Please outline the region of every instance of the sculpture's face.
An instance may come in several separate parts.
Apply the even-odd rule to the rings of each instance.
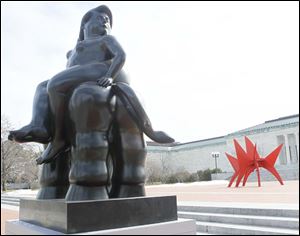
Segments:
[[[92,38],[101,36],[105,35],[109,33],[111,29],[110,24],[110,20],[108,16],[104,13],[94,12],[90,12],[87,17],[86,22],[85,22],[83,31],[84,33],[84,39]]]

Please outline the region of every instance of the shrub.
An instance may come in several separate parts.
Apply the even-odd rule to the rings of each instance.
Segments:
[[[222,170],[218,168],[214,168],[216,169],[211,170],[211,174],[220,173],[222,173]]]
[[[193,182],[198,181],[198,177],[197,173],[190,173],[187,171],[183,171],[168,175],[166,179],[166,183],[180,183]]]
[[[210,181],[211,179],[211,174],[216,173],[222,173],[221,169],[217,168],[217,169],[210,170],[212,169],[207,169],[203,171],[201,170],[197,171],[197,173],[189,173],[189,172],[185,170],[181,170],[177,172],[169,174],[164,174],[156,172],[152,172],[148,177],[147,180],[147,184],[160,183],[164,183],[168,184],[175,183],[183,183],[201,181]]]
[[[199,180],[200,181],[207,181],[211,180],[211,174],[210,169],[207,169],[203,171],[202,170],[198,171],[197,172]]]
[[[207,169],[203,171],[201,170],[197,171],[198,177],[199,177],[199,181],[210,181],[211,179],[211,174],[218,173],[222,173],[222,170],[218,168],[216,170],[216,168],[212,170],[208,169]]]
[[[169,176],[166,176],[164,183],[177,183],[178,182],[178,178],[177,178],[176,174],[173,174]]]
[[[156,183],[161,182],[163,178],[162,177],[160,174],[156,173],[154,174],[152,174],[149,176],[148,177],[146,180],[147,185],[148,184],[152,184]]]
[[[198,175],[197,173],[193,173],[189,175],[185,182],[195,182],[199,180]]]
[[[211,180],[211,170],[210,169],[206,169],[205,171],[204,169],[203,175],[203,179],[204,181],[208,181]]]
[[[166,176],[165,183],[180,183],[184,182],[187,177],[188,177],[189,173],[186,171],[182,171],[180,172],[174,173],[170,175]]]

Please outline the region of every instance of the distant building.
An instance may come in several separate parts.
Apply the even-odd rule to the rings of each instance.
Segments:
[[[185,143],[176,143],[168,146],[150,142],[147,143],[147,152],[148,150],[147,164],[150,165],[156,164],[158,166],[167,165],[169,170],[176,172],[182,170],[186,170],[191,173],[209,168],[213,170],[216,166],[224,172],[230,172],[226,175],[219,175],[222,179],[231,175],[233,170],[225,154],[226,151],[236,157],[233,139],[236,139],[245,149],[245,144],[244,137],[247,136],[252,142],[257,144],[257,148],[259,153],[262,157],[266,156],[280,144],[284,144],[283,148],[275,164],[276,168],[285,180],[292,179],[299,179],[299,114],[267,121],[261,124],[255,126],[222,136],[208,139]],[[216,162],[212,155],[213,152],[219,152],[220,155]]]

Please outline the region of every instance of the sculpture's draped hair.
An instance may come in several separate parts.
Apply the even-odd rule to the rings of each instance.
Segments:
[[[78,42],[83,40],[84,38],[83,28],[85,23],[87,22],[90,17],[92,13],[93,12],[104,13],[109,17],[110,21],[110,26],[112,29],[112,14],[110,10],[107,6],[103,5],[102,5],[93,9],[92,9],[86,13],[83,17],[81,22],[80,31],[79,35]]]

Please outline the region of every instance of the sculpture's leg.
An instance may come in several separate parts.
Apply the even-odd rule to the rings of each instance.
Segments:
[[[31,122],[27,125],[18,130],[12,131],[10,133],[9,139],[12,140],[23,143],[24,142],[39,142],[45,144],[49,142],[51,134],[51,116],[48,93],[47,92],[47,88],[48,80],[43,82],[38,85],[34,96],[32,118]],[[68,175],[69,171],[69,153],[63,153],[60,158],[49,164],[42,165],[40,170],[39,177],[39,181],[40,187],[39,191],[37,195],[37,199],[53,199],[64,198],[68,189],[69,185]]]
[[[258,181],[258,187],[261,187],[260,174],[259,169],[257,166],[256,170]]]
[[[235,187],[238,187],[241,181],[245,175],[246,171],[246,169],[244,168],[240,168],[239,170],[237,179]]]
[[[283,144],[281,144],[267,156],[264,160],[261,166],[265,168],[273,174],[280,183],[282,185],[283,185],[283,181],[279,174],[274,167],[274,165],[282,148]]]
[[[247,170],[244,177],[242,186],[245,186],[248,178],[251,173],[253,172],[254,168],[251,168]]]
[[[284,185],[283,181],[276,169],[275,170],[274,166],[264,166],[264,168],[265,168],[274,175],[276,179],[280,182],[281,185]]]
[[[112,115],[108,101],[110,90],[93,84],[83,84],[74,90],[69,105],[71,119],[74,124],[74,128],[76,132],[75,139],[72,145],[72,152],[71,167],[69,176],[70,186],[65,199],[70,201],[83,200],[89,200],[104,199],[108,198],[107,188],[108,180],[108,176],[106,162],[108,154],[108,146],[107,135],[112,119]]]
[[[233,176],[232,176],[230,181],[228,187],[232,187],[231,186],[236,177],[238,176],[239,172],[239,165],[238,160],[231,155],[227,153],[225,153],[227,157],[235,172],[234,172]]]
[[[71,67],[61,72],[56,75],[48,82],[47,89],[49,96],[50,106],[53,118],[53,122],[54,130],[53,138],[51,142],[43,153],[41,157],[37,159],[38,164],[47,163],[51,161],[56,158],[58,154],[62,153],[68,145],[66,142],[64,129],[65,113],[67,109],[68,96],[73,90],[75,88],[81,84],[90,81],[95,81],[105,75],[108,69],[107,65],[99,63],[87,64],[89,65]]]
[[[51,128],[50,127],[50,114],[49,99],[47,91],[47,86],[48,80],[39,84],[37,87],[34,98],[33,105],[32,119],[30,123],[18,130],[10,131],[8,138],[9,140],[13,140],[21,143],[26,142],[39,142],[45,144],[49,142],[51,133],[50,132]]]
[[[228,186],[229,187],[231,187],[232,184],[235,179],[238,175],[238,172],[235,172],[231,178],[229,183]]]
[[[113,152],[113,157],[115,166],[112,183],[112,189],[110,193],[110,197],[115,198],[119,198],[143,196],[145,195],[144,182],[145,184],[145,169],[146,147],[143,136],[143,134],[139,129],[126,110],[122,102],[117,98],[116,105],[116,118],[114,124],[113,137],[114,135]]]
[[[41,167],[39,179],[40,187],[39,191],[37,195],[37,199],[56,199],[65,198],[67,192],[69,187],[69,182],[68,175],[69,177],[70,159],[70,152],[64,154],[52,162],[47,164],[43,164]]]

